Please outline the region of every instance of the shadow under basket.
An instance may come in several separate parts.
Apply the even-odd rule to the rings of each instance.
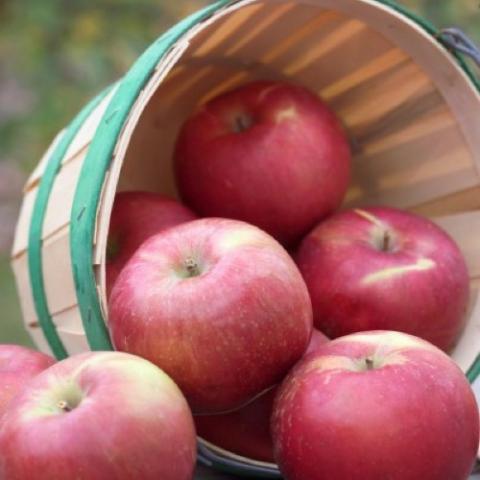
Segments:
[[[26,327],[39,348],[60,358],[90,350],[112,349],[106,326],[105,259],[110,216],[115,192],[139,189],[176,195],[172,171],[172,151],[180,125],[192,110],[217,94],[255,79],[285,80],[301,84],[316,92],[334,109],[348,130],[354,150],[353,179],[343,207],[382,204],[405,208],[427,216],[447,230],[458,243],[467,261],[471,280],[471,300],[466,328],[452,356],[473,383],[480,372],[480,305],[478,298],[480,279],[480,86],[462,60],[447,49],[432,26],[391,2],[371,0],[246,0],[237,2],[220,1],[182,21],[153,43],[122,79],[89,103],[65,130],[61,131],[27,181],[13,249],[12,259]],[[224,471],[269,478],[279,478],[278,470],[272,465],[234,456],[200,440],[199,459]]]

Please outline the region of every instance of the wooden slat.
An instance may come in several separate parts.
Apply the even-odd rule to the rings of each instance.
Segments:
[[[16,226],[14,241],[12,248],[12,258],[21,255],[27,248],[28,244],[29,230],[34,206],[38,190],[36,187],[27,191],[24,195],[22,204]]]
[[[351,38],[356,36],[367,28],[365,24],[356,20],[348,20],[337,29],[331,33],[319,43],[312,42],[311,47],[298,57],[284,69],[287,75],[293,75],[297,74],[330,52],[339,48]]]
[[[441,197],[426,203],[419,204],[412,207],[413,211],[419,214],[432,217],[432,216],[449,215],[466,211],[475,210],[480,209],[480,186],[477,185],[471,188],[457,192],[453,194]]]
[[[228,71],[219,78],[220,82],[215,84],[211,87],[205,89],[205,94],[199,97],[198,105],[201,105],[209,101],[215,97],[225,92],[253,81],[258,80],[266,80],[282,82],[287,82],[291,80],[287,78],[281,73],[271,70],[262,64],[250,65],[249,69],[239,70],[232,74]],[[226,76],[225,80],[221,79]]]
[[[363,145],[397,133],[408,128],[413,123],[420,122],[427,117],[445,109],[444,103],[440,95],[434,90],[427,90],[409,98],[373,122],[358,128],[355,131],[355,138],[357,143]],[[463,138],[461,144],[465,145]]]
[[[44,220],[42,234],[43,238],[47,238],[62,228],[69,224],[75,191],[83,163],[88,151],[83,149],[73,158],[61,168],[56,177],[49,199]]]
[[[195,92],[197,96],[201,94],[201,90],[197,87],[204,81],[208,81],[211,76],[215,74],[216,70],[214,66],[210,65],[195,65],[191,66],[187,64],[187,68],[178,77],[171,81],[167,78],[164,84],[161,88],[165,103],[163,106],[163,113],[162,117],[166,116],[166,110],[169,105],[174,105],[175,102],[180,101],[189,93]]]
[[[249,26],[237,36],[232,35],[230,42],[231,46],[225,46],[224,53],[225,57],[230,57],[236,54],[240,54],[249,45],[256,45],[259,38],[265,31],[271,31],[273,25],[285,32],[286,29],[282,22],[289,21],[290,26],[292,17],[293,16],[299,17],[300,9],[298,3],[286,3],[278,5],[274,8],[270,5],[264,5],[259,13],[249,20]],[[311,10],[306,8],[302,8],[303,12],[311,12]]]
[[[239,9],[232,14],[226,16],[216,22],[215,29],[207,34],[199,34],[199,39],[192,48],[191,53],[194,56],[204,56],[210,53],[220,46],[224,49],[229,47],[231,40],[240,29],[247,24],[247,22],[259,12],[271,7],[266,7],[259,3],[255,3]]]
[[[51,144],[42,157],[40,161],[35,168],[29,177],[25,185],[24,190],[25,192],[37,186],[39,181],[42,176],[44,172],[49,159],[53,151],[56,147],[60,141],[65,131],[66,130],[61,130],[56,136]]]
[[[57,331],[69,355],[73,355],[85,352],[90,350],[86,337],[83,326],[80,313],[78,307],[75,306],[57,314],[52,317],[53,321],[57,327]]]
[[[318,92],[321,97],[330,101],[367,81],[371,80],[378,76],[409,60],[405,53],[398,49],[393,48],[389,50],[381,56],[375,58],[368,63],[363,65],[359,68],[348,75],[344,76],[335,82],[324,87]]]
[[[444,196],[470,188],[478,185],[477,173],[475,167],[474,167],[447,175],[432,178],[416,184],[407,186],[403,185],[385,190],[376,190],[356,185],[352,186],[348,192],[344,203],[344,207],[349,208],[356,206],[363,206],[376,204],[381,205],[388,205],[399,208],[409,208],[421,203],[425,203]]]
[[[454,129],[457,133],[455,141],[452,145],[457,145],[462,143],[461,133],[459,132],[454,118],[450,112],[444,107],[427,114],[418,118],[414,118],[402,128],[389,134],[376,136],[362,143],[361,148],[363,155],[377,155],[381,153],[390,151],[397,147],[401,147],[406,144],[410,144],[415,141],[423,138],[430,137],[434,134],[439,132],[443,132],[450,129]]]
[[[230,32],[228,36],[223,35],[222,40],[214,49],[210,48],[205,58],[209,60],[221,57],[245,60],[252,59],[256,62],[268,63],[288,52],[290,45],[295,44],[331,21],[340,20],[340,15],[332,12],[324,16],[320,8],[296,2],[283,2],[276,4],[269,2],[264,2],[260,8],[244,22],[242,22],[242,28],[237,28]],[[217,35],[207,30],[192,40],[192,47],[186,58],[192,54],[198,57],[198,51],[203,49],[202,44],[206,41],[211,42],[210,37]],[[241,10],[220,21],[237,23],[234,17],[239,16]]]
[[[79,335],[85,334],[85,332],[82,321],[80,313],[77,304],[71,307],[55,314],[53,316],[54,323],[57,328],[57,330],[62,332]]]
[[[220,83],[213,88],[209,89],[205,94],[200,97],[199,104],[201,105],[206,103],[217,96],[223,93],[231,90],[242,85],[247,83],[252,80],[251,72],[244,70],[228,76],[226,80]]]
[[[42,331],[37,318],[32,293],[29,275],[28,264],[28,258],[26,252],[13,260],[11,265],[14,273],[15,282],[19,298],[22,315],[23,323],[26,330],[39,350],[52,356],[51,350]]]
[[[233,42],[231,48],[227,41],[225,46],[227,52],[222,52],[222,57],[233,59],[229,62],[223,62],[224,66],[232,65],[238,69],[229,72],[227,67],[223,72],[220,64],[221,75],[217,82],[212,81],[219,71],[213,67],[218,64],[220,56],[219,52],[211,52],[204,62],[195,64],[187,57],[186,61],[192,65],[192,70],[183,73],[183,78],[178,78],[172,83],[168,78],[162,88],[170,92],[166,98],[182,99],[184,95],[195,90],[199,92],[212,92],[208,94],[200,94],[202,104],[218,92],[222,92],[239,84],[249,81],[253,78],[272,78],[267,74],[265,66],[286,53],[291,46],[313,32],[321,26],[335,21],[340,22],[342,18],[333,12],[317,13],[312,20],[312,8],[295,8],[292,13],[290,4],[274,7],[268,6],[269,14],[264,20],[267,25],[272,25],[272,15],[278,17],[277,28],[265,37],[259,31],[259,38],[255,38],[254,47],[256,58],[251,63],[245,60],[252,52],[248,50],[251,41],[242,40],[242,49]],[[193,46],[196,56],[199,50]],[[277,73],[275,77],[283,76],[283,74]],[[236,11],[232,16],[240,15]],[[263,13],[261,9],[257,14]],[[253,39],[250,32],[249,38]],[[235,31],[231,34],[235,36]]]
[[[11,264],[14,275],[22,313],[23,320],[25,325],[36,322],[37,320],[37,316],[34,304],[30,281],[28,265],[28,256],[25,251],[23,254],[13,259]]]
[[[386,143],[378,146],[382,148],[369,149],[367,145],[366,151],[356,155],[353,165],[354,169],[354,178],[352,183],[380,189],[395,188],[404,185],[406,186],[420,182],[426,179],[470,169],[472,165],[469,151],[462,144],[461,135],[455,126],[416,138],[412,135],[411,141],[394,142],[391,148],[384,150]]]
[[[44,242],[42,253],[45,293],[49,311],[53,314],[66,309],[76,304],[77,300],[75,290],[70,252],[69,235],[69,228],[66,226]]]
[[[107,107],[111,99],[115,93],[118,87],[114,87],[93,111],[86,121],[82,125],[77,134],[69,146],[61,163],[65,163],[69,161],[74,157],[78,156],[79,152],[86,148],[91,141]]]
[[[148,105],[143,111],[140,123],[141,128],[136,128],[130,140],[130,144],[122,168],[122,175],[118,186],[119,190],[129,190],[144,189],[148,191],[161,191],[172,196],[175,192],[171,162],[174,145],[180,124],[193,109],[198,98],[195,94],[195,90],[186,92],[181,103],[172,105],[170,101],[164,102],[161,88],[159,89],[151,99]],[[139,159],[141,159],[142,169],[138,168]]]
[[[386,74],[376,78],[374,82],[366,82],[334,100],[333,106],[349,130],[356,135],[365,134],[370,125],[382,119],[397,108],[402,106],[407,101],[422,96],[433,90],[433,86],[430,80],[414,65],[410,63],[401,66]]]
[[[336,12],[330,10],[328,11],[321,11],[318,13],[300,27],[298,27],[292,32],[282,32],[283,38],[281,41],[275,42],[269,42],[269,51],[260,56],[260,61],[267,63],[271,63],[280,58],[302,40],[312,34],[324,28],[329,24],[335,25],[337,22],[341,22],[343,17]]]
[[[343,82],[343,79],[347,79],[367,65],[382,57],[392,49],[391,43],[371,29],[366,26],[356,32],[325,51],[312,62],[300,71],[295,73],[294,78],[300,78],[302,83],[318,93],[330,85]],[[316,38],[312,39],[312,45],[325,45],[335,33],[342,29],[340,25],[334,32],[328,33],[325,39],[321,36],[317,42]],[[302,50],[310,51],[310,46],[304,42]],[[343,24],[348,23],[346,19]]]
[[[47,341],[38,323],[34,323],[29,328],[27,325],[26,329],[37,349],[46,354],[53,356],[53,353],[49,346]]]

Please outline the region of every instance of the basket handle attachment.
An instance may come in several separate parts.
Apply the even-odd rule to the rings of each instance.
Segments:
[[[446,46],[454,50],[467,56],[474,61],[476,65],[480,68],[480,49],[472,39],[464,32],[458,28],[452,27],[450,28],[446,28],[440,31],[438,36],[444,44]]]

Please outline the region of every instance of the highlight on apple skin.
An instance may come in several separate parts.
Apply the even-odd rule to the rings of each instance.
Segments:
[[[48,355],[22,346],[7,344],[2,344],[0,347],[0,418],[1,418],[9,403],[24,387],[30,379],[55,363],[55,359]]]
[[[196,215],[180,203],[165,195],[143,191],[124,191],[116,194],[111,216],[107,248],[106,271],[107,297],[109,295],[119,273],[136,250],[146,239],[161,231],[176,225],[196,219]]]
[[[275,397],[279,387],[274,387],[242,408],[231,413],[212,415],[200,415],[194,417],[198,436],[218,447],[231,452],[251,459],[274,463],[273,446],[270,431],[270,421]],[[323,333],[314,329],[304,357],[314,352],[329,340]]]
[[[294,244],[320,220],[332,212],[341,204],[349,183],[351,154],[348,139],[337,117],[319,97],[302,86],[268,81],[257,81],[222,94],[204,105],[187,119],[178,135],[174,157],[177,185],[183,201],[202,216],[214,216],[238,219],[254,224],[269,233],[286,246]]]
[[[312,331],[312,310],[307,288],[294,262],[280,244],[260,229],[246,223],[228,219],[200,219],[170,229],[151,238],[138,249],[118,278],[109,301],[109,327],[115,348],[141,356],[155,363],[174,379],[185,395],[194,413],[219,413],[239,408],[262,392],[279,382],[302,355],[307,347]]]
[[[458,247],[448,235],[430,220],[408,212],[386,207],[372,207],[341,212],[320,223],[302,242],[296,256],[296,262],[307,284],[312,301],[315,326],[332,338],[360,331],[380,329],[401,331],[424,338],[445,351],[449,351],[455,344],[461,333],[465,323],[469,294],[469,278],[465,261]]]
[[[11,480],[63,480],[67,479],[90,480],[192,480],[196,454],[196,439],[192,416],[186,401],[178,388],[168,376],[148,361],[125,353],[115,352],[98,352],[78,355],[57,363],[34,378],[16,398],[7,410],[0,425],[0,478]]]
[[[474,464],[479,442],[479,414],[475,398],[467,379],[457,365],[439,349],[419,338],[397,332],[376,331],[353,334],[331,341],[297,365],[282,385],[275,402],[272,424],[275,457],[285,478],[289,480],[349,480],[353,479],[386,480],[467,480]]]

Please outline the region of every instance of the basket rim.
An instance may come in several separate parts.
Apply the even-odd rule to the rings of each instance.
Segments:
[[[218,0],[181,21],[161,35],[139,58],[118,84],[118,88],[110,100],[93,138],[82,167],[74,198],[70,221],[70,250],[77,301],[88,342],[92,350],[113,350],[99,298],[94,270],[93,247],[97,214],[104,182],[116,145],[131,109],[140,92],[150,79],[158,63],[191,28],[227,7],[242,3],[246,0]],[[47,341],[57,359],[65,358],[68,354],[57,332],[48,309],[43,278],[42,245],[42,229],[51,192],[64,155],[84,121],[112,89],[113,84],[91,101],[70,123],[60,141],[51,153],[47,161],[45,172],[40,181],[30,224],[27,250],[30,281],[35,308],[39,323]],[[452,59],[460,66],[479,93],[480,81],[460,53],[450,50],[442,41],[440,31],[430,21],[392,0],[371,0],[398,12],[418,25],[451,54]],[[480,354],[466,373],[471,383],[480,377]],[[228,464],[209,460],[214,465],[236,474],[240,471]],[[263,478],[260,472],[256,478]]]
[[[82,168],[75,194],[71,218],[71,252],[78,303],[90,347],[94,350],[112,349],[112,345],[105,325],[104,316],[98,294],[93,267],[93,252],[91,247],[94,241],[96,219],[106,173],[111,161],[118,139],[128,117],[130,110],[143,87],[147,84],[157,64],[169,51],[183,35],[187,33],[191,28],[227,7],[244,3],[244,0],[220,0],[186,18],[159,37],[134,64],[121,81],[118,89],[112,97],[94,136]],[[372,1],[391,8],[412,20],[428,33],[438,43],[449,52],[453,53],[441,42],[440,32],[432,23],[392,0],[374,0]],[[450,55],[467,74],[469,79],[475,78],[459,54]],[[480,374],[480,355],[467,373],[472,381]],[[480,83],[474,83],[475,86],[480,93]]]

